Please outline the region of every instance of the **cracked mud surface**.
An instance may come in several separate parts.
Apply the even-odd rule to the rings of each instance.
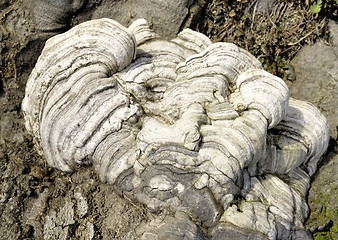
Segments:
[[[128,25],[132,20],[149,14],[152,10],[145,11],[142,7],[147,1],[138,2],[130,0],[124,6],[122,2],[96,1],[76,1],[72,4],[68,4],[62,11],[57,12],[58,6],[49,6],[50,12],[34,14],[37,5],[48,7],[46,1],[39,0],[36,6],[26,1],[5,0],[0,3],[0,78],[0,211],[0,239],[130,239],[132,230],[143,220],[148,218],[143,206],[131,203],[115,192],[112,186],[101,183],[91,167],[83,168],[70,174],[49,168],[42,157],[35,152],[31,136],[25,131],[21,109],[21,102],[24,95],[26,81],[41,51],[46,39],[75,25],[88,19],[106,16],[113,18],[119,18],[122,24]],[[311,213],[307,222],[307,228],[317,225],[322,225],[331,219],[334,223],[326,229],[326,233],[316,233],[317,238],[323,235],[337,239],[337,161],[337,83],[338,75],[336,66],[338,51],[338,36],[337,23],[329,22],[330,41],[326,42],[318,40],[315,44],[310,40],[301,41],[288,56],[297,77],[296,80],[285,77],[292,97],[312,102],[324,113],[330,123],[331,139],[329,149],[313,179],[308,198]],[[167,6],[176,16],[169,15],[161,16],[161,11],[150,16],[155,31],[167,37],[173,37],[183,26],[190,26],[194,29],[199,29],[210,35],[216,41],[224,40],[240,44],[243,33],[237,31],[235,27],[242,28],[241,22],[234,25],[233,34],[226,35],[222,30],[227,26],[221,19],[227,12],[227,6],[220,7],[212,1],[181,1]],[[55,13],[52,17],[59,20],[60,25],[49,25],[43,22],[45,14]],[[271,69],[283,77],[282,64]],[[248,45],[248,49],[256,49],[249,40],[244,40],[242,47]],[[229,13],[234,9],[236,14],[240,14],[241,8],[228,8]],[[294,43],[299,40],[293,34],[289,42]],[[272,56],[278,50],[271,43]],[[259,33],[259,25],[254,25],[254,30]],[[166,21],[165,27],[158,23]],[[258,50],[262,51],[265,47],[259,46]],[[265,62],[266,66],[270,66],[270,62]],[[306,47],[306,42],[313,44]],[[156,10],[160,6],[153,6]]]

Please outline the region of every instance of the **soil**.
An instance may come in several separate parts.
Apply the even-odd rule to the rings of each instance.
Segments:
[[[130,239],[132,230],[147,217],[144,207],[130,202],[115,192],[112,186],[100,182],[92,167],[83,167],[72,173],[64,173],[48,167],[43,157],[37,154],[31,137],[25,129],[21,107],[21,103],[24,96],[26,81],[42,49],[46,39],[94,16],[98,18],[102,13],[102,5],[107,12],[107,1],[74,1],[71,10],[67,11],[67,17],[60,15],[50,16],[67,23],[57,25],[37,24],[36,18],[44,14],[34,12],[37,8],[23,0],[6,0],[0,2],[0,177],[0,239]],[[199,0],[188,3],[185,15],[179,23],[177,29],[188,27],[203,32],[214,41],[226,41],[235,43],[251,52],[260,59],[265,69],[282,78],[287,82],[293,97],[310,101],[315,91],[296,92],[303,86],[316,87],[309,84],[306,79],[300,80],[296,78],[297,72],[291,62],[305,45],[314,45],[318,41],[332,46],[332,35],[327,25],[329,20],[337,17],[337,10],[328,6],[316,15],[309,10],[310,5],[309,1],[266,1],[273,4],[264,5],[261,1],[215,1]],[[324,226],[321,232],[315,234],[316,239],[338,239],[337,186],[337,153],[338,152],[336,110],[324,112],[331,122],[331,139],[329,149],[319,167],[318,171],[313,178],[308,200],[311,212],[305,227],[319,230],[317,226]],[[314,94],[319,98],[331,102],[337,102],[337,93],[336,88],[330,95],[324,89]],[[337,82],[337,76],[332,77],[336,82],[332,85],[335,89]],[[319,100],[314,104],[324,109]],[[47,6],[49,1],[38,0],[42,2]],[[63,1],[69,3],[73,1]]]

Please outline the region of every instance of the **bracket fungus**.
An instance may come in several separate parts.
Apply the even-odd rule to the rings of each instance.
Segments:
[[[310,178],[316,170],[317,164],[328,147],[329,129],[325,117],[312,104],[290,98],[287,86],[281,79],[263,70],[259,61],[248,52],[230,43],[213,43],[203,34],[187,29],[183,30],[172,41],[163,40],[149,28],[145,19],[138,19],[128,29],[111,19],[99,19],[82,23],[62,34],[53,37],[48,40],[27,82],[26,93],[22,106],[27,130],[32,134],[37,148],[50,165],[63,171],[72,171],[77,165],[92,164],[102,180],[111,184],[128,199],[144,204],[154,217],[150,222],[141,224],[135,231],[135,236],[144,239],[150,237],[161,239],[208,239],[241,239],[287,239],[307,236],[303,223],[309,211],[305,200]]]

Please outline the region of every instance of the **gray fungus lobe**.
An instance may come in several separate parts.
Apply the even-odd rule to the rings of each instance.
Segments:
[[[305,197],[309,187],[309,181],[328,146],[329,138],[329,129],[326,119],[312,104],[289,98],[289,91],[283,80],[263,70],[259,61],[248,52],[230,43],[213,43],[204,35],[186,28],[170,41],[164,40],[150,29],[144,19],[136,20],[128,29],[111,19],[99,19],[82,23],[62,34],[56,35],[48,40],[27,82],[26,93],[22,106],[27,130],[32,134],[37,148],[50,165],[63,171],[71,171],[77,165],[92,164],[102,180],[112,184],[130,200],[143,203],[152,214],[154,219],[135,228],[135,236],[142,239],[241,239],[290,239],[299,237],[310,238],[304,229],[303,223],[309,212]]]

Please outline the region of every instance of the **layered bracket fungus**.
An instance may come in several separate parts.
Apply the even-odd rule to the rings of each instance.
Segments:
[[[172,41],[163,40],[149,28],[146,20],[138,19],[128,29],[111,19],[101,19],[85,22],[48,40],[27,82],[26,93],[22,106],[27,130],[32,134],[38,150],[47,160],[50,165],[63,171],[72,171],[77,165],[92,164],[102,180],[114,185],[116,190],[130,200],[144,204],[154,218],[140,224],[134,231],[135,238],[145,239],[312,239],[302,225],[309,212],[305,198],[309,185],[309,181],[328,146],[329,130],[325,117],[312,104],[290,98],[287,86],[281,79],[263,70],[259,61],[248,52],[230,43],[213,43],[203,34],[187,29],[181,32]]]

